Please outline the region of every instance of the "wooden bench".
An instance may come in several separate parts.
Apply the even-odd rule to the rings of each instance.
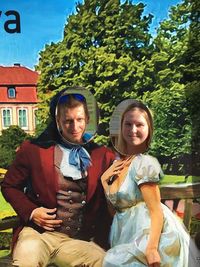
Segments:
[[[183,183],[175,184],[161,185],[160,188],[161,196],[162,200],[182,200],[182,198],[185,202],[185,205],[183,221],[187,229],[189,230],[191,221],[192,211],[192,205],[194,200],[200,199],[200,182],[196,183]]]
[[[169,200],[179,200],[184,199],[185,203],[185,207],[183,221],[187,229],[189,230],[190,224],[191,223],[192,207],[193,200],[196,199],[200,198],[200,182],[198,183],[193,183],[195,184],[189,183],[171,184],[165,185],[161,185],[160,188],[161,195],[162,201]],[[16,215],[15,217],[6,218],[0,221],[0,231],[15,227],[19,224],[19,219]],[[11,257],[7,256],[8,257],[0,258],[0,266],[3,267],[11,267]],[[49,267],[53,267],[55,265],[49,265]]]

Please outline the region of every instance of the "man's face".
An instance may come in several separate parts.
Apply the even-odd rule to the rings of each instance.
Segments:
[[[88,118],[85,113],[85,111],[83,105],[82,105],[72,108],[62,108],[58,117],[57,118],[57,122],[64,138],[68,141],[74,143],[81,143],[83,142],[82,137],[85,131],[88,122]]]

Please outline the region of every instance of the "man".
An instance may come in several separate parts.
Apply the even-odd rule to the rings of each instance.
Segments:
[[[48,127],[37,139],[24,142],[17,153],[16,158],[8,171],[2,184],[2,192],[5,198],[13,207],[19,216],[21,225],[14,231],[13,242],[13,265],[23,267],[47,266],[51,262],[60,267],[73,266],[101,266],[105,251],[100,247],[106,248],[109,228],[111,222],[99,177],[108,167],[114,159],[113,153],[105,147],[100,147],[94,143],[87,140],[88,136],[85,132],[89,119],[89,114],[85,97],[76,92],[68,95],[67,90],[63,90],[52,99],[50,109],[52,120]]]

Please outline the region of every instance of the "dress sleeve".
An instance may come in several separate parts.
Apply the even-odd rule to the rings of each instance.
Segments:
[[[140,185],[144,183],[152,182],[154,183],[158,183],[163,174],[161,167],[157,159],[149,155],[141,155],[137,156],[134,162],[133,166],[135,170],[135,180],[138,185]]]

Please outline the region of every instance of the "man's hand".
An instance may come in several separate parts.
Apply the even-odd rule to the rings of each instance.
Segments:
[[[111,177],[115,176],[116,175],[121,174],[119,173],[123,170],[124,164],[125,163],[121,160],[115,160],[111,166],[105,171],[101,177],[102,184],[104,185],[105,183],[108,184]]]
[[[57,208],[51,209],[49,209],[42,207],[35,209],[32,214],[32,221],[39,226],[45,229],[46,230],[50,231],[54,231],[55,229],[56,228],[61,226],[62,220],[60,220],[56,219],[56,213],[55,215],[56,209]]]

